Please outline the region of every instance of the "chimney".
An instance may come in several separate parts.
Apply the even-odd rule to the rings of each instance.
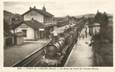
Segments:
[[[34,18],[30,19],[33,20],[34,20]]]
[[[42,9],[45,13],[46,11],[46,9],[44,5]]]
[[[97,10],[97,13],[99,13],[99,10]]]
[[[29,9],[31,10],[32,8],[30,5]]]
[[[36,6],[34,6],[34,9],[36,9]]]

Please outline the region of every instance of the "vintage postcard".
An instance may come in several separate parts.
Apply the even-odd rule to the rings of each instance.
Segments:
[[[0,16],[1,16],[0,21],[1,32],[0,37],[1,43],[0,54],[1,58],[0,63],[1,61],[1,66],[0,70],[4,72],[19,72],[17,71],[26,72],[35,72],[37,71],[42,72],[47,71],[47,72],[51,71],[62,72],[99,72],[115,72],[114,65],[114,12],[115,14],[113,7],[114,7],[113,0],[3,0],[1,1],[0,2],[0,9],[1,7]]]

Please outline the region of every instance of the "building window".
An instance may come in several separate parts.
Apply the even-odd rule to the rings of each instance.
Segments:
[[[28,36],[27,35],[27,30],[22,30],[23,34],[24,32],[24,37]]]

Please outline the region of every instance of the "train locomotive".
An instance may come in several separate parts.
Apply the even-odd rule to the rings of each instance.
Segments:
[[[54,39],[53,37],[54,41],[53,39],[47,46],[45,46],[44,50],[44,54],[41,59],[40,62],[40,64],[38,65],[45,67],[51,67],[49,66],[54,67],[58,67],[59,65],[59,67],[64,65],[65,61],[66,61],[68,56],[69,56],[69,54],[71,51],[74,45],[77,41],[78,35],[77,27],[71,27],[69,28],[62,33],[57,35]],[[58,39],[55,39],[56,38]]]
[[[69,24],[69,25],[65,27],[64,31],[61,31],[63,32],[56,35],[58,36],[51,37],[52,40],[42,48],[33,53],[29,56],[25,58],[21,61],[16,63],[17,64],[11,65],[14,67],[63,67],[72,49],[74,45],[77,41],[79,36],[84,24],[84,21],[83,20],[79,20],[81,21],[77,22],[77,24]]]

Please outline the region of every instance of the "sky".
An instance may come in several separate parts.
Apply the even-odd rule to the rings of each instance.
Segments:
[[[49,0],[44,0],[30,1],[26,1],[26,2],[21,0],[19,1],[8,1],[4,2],[4,10],[5,10],[9,11],[13,13],[17,13],[22,14],[28,10],[29,10],[30,5],[32,7],[36,6],[36,8],[41,9],[42,9],[43,6],[45,6],[47,11],[54,15],[56,17],[65,16],[67,15],[74,16],[86,14],[88,13],[88,14],[92,13],[96,13],[97,11],[98,10],[102,12],[104,12],[105,10],[105,12],[113,14],[113,0],[51,0],[47,1]]]

